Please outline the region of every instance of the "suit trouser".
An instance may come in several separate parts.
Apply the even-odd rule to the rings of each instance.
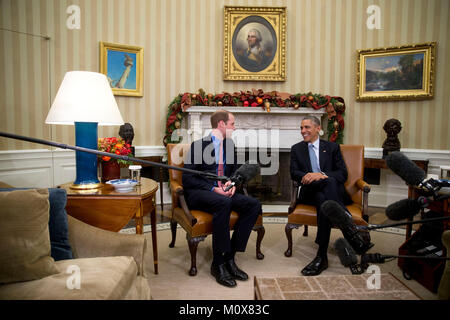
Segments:
[[[316,206],[317,216],[317,233],[315,241],[321,248],[327,248],[329,243],[332,225],[327,217],[322,213],[321,206],[326,200],[333,200],[340,204],[347,211],[343,201],[345,189],[343,185],[339,183],[334,177],[328,177],[328,178],[313,182],[311,184],[302,186],[300,197],[302,203],[310,204]]]
[[[259,214],[262,214],[262,207],[260,202],[256,199],[240,194],[236,193],[230,198],[211,191],[201,190],[186,191],[186,200],[188,207],[192,210],[201,210],[213,214],[213,233],[212,237],[213,247],[213,253],[216,254],[230,252],[244,252],[251,232]],[[230,240],[230,217],[231,211],[235,211],[240,215],[234,227],[233,235]]]

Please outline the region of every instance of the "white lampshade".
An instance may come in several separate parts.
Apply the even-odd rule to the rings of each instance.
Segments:
[[[45,121],[48,124],[67,124],[72,125],[76,122],[96,122],[100,125],[122,125],[124,122],[121,115],[109,84],[105,75],[100,73],[84,71],[71,71],[66,73],[55,98]]]

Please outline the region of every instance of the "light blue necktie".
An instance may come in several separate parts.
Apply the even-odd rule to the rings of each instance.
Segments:
[[[319,166],[317,157],[314,151],[314,145],[310,144],[308,150],[309,148],[309,155],[311,163],[313,173],[314,172],[320,172],[320,168]]]

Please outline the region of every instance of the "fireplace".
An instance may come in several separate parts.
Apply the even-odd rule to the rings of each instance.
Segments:
[[[183,135],[183,142],[191,142],[209,134],[211,130],[210,119],[211,114],[220,108],[232,112],[235,117],[235,124],[236,128],[232,137],[238,150],[238,164],[247,161],[260,163],[261,169],[261,175],[251,181],[247,188],[249,194],[258,199],[264,204],[287,204],[290,200],[290,174],[289,170],[290,160],[290,149],[293,144],[303,140],[300,131],[301,120],[307,115],[313,115],[322,120],[322,129],[327,127],[324,109],[317,110],[310,108],[273,108],[270,113],[257,107],[215,107],[193,106],[187,109],[188,116],[181,134]]]

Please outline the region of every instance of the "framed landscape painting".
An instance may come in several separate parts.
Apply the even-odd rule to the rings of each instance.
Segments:
[[[224,11],[224,80],[229,80],[250,81],[254,80],[261,81],[286,81],[286,51],[285,47],[286,31],[286,7],[235,7],[225,6]]]
[[[382,101],[431,99],[434,95],[434,80],[435,56],[436,42],[431,43],[394,47],[360,50],[358,50],[357,65],[357,74],[356,97],[357,101]]]
[[[100,42],[100,72],[106,75],[112,89],[114,95],[131,96],[143,96],[143,48],[139,47],[105,42]]]

